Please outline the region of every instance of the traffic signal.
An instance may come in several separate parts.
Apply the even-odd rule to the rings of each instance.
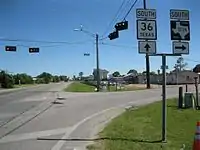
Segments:
[[[109,36],[108,36],[110,39],[111,40],[118,38],[119,36],[118,30],[116,31],[115,31],[109,34]]]
[[[5,50],[8,51],[15,52],[17,50],[16,46],[5,46]]]
[[[124,22],[117,23],[115,26],[116,30],[121,31],[119,30],[124,30],[128,29],[128,21],[122,21]]]
[[[84,53],[84,56],[90,56],[90,53]]]
[[[29,53],[39,53],[39,48],[29,48]]]

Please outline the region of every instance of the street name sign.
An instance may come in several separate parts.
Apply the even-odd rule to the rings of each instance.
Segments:
[[[156,21],[154,20],[137,20],[137,39],[150,40],[156,40],[157,38],[157,32]]]
[[[138,41],[138,46],[140,55],[141,54],[147,54],[145,53],[152,54],[156,54],[156,41]]]
[[[156,19],[156,10],[154,9],[146,9],[138,8],[140,9],[136,9],[136,18],[141,19],[148,19],[146,20],[151,19]]]
[[[189,54],[189,42],[177,42],[175,41],[172,43],[173,47],[173,54]]]
[[[171,40],[184,40],[189,41],[190,39],[190,26],[189,21],[172,21],[171,19]]]
[[[181,10],[171,9],[170,12],[170,19],[179,20],[189,20],[189,11],[187,10]]]

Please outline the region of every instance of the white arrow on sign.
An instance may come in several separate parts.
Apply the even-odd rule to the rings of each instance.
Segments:
[[[139,53],[144,54],[148,53],[151,54],[156,54],[156,42],[154,41],[138,41]]]
[[[189,43],[187,42],[176,42],[174,41],[172,45],[173,45],[173,54],[189,54]]]

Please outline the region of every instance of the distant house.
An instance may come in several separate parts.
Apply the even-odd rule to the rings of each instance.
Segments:
[[[104,69],[99,69],[100,80],[105,79],[107,79],[109,71],[108,71]],[[93,74],[95,81],[97,78],[97,69],[93,69]]]
[[[185,70],[183,71],[177,72],[173,71],[169,73],[166,74],[166,83],[169,84],[190,84],[194,83],[194,77],[195,77],[199,78],[197,73],[195,73],[189,70]],[[150,83],[153,84],[161,84],[162,82],[162,74],[158,75],[156,74],[154,75],[150,75]],[[139,84],[143,84],[146,83],[146,75],[138,75],[138,82]]]
[[[123,77],[123,78],[125,82],[131,84],[138,83],[138,77],[136,73],[130,73],[126,75]]]
[[[150,75],[150,83],[153,84],[160,84],[162,81],[162,75],[158,75],[157,74],[153,75]],[[138,75],[137,77],[138,79],[138,83],[141,84],[147,83],[146,82],[146,75]]]
[[[107,80],[112,83],[116,83],[121,84],[125,82],[124,78],[122,77],[111,77]]]
[[[199,75],[196,73],[190,70],[185,70],[178,72],[174,72],[174,71],[167,75],[167,84],[191,84],[195,82],[194,80],[194,76],[195,77],[199,78]]]

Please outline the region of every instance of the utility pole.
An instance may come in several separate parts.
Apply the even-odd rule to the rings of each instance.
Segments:
[[[97,85],[97,90],[99,93],[100,89],[100,77],[99,64],[99,51],[98,46],[99,36],[97,33],[95,39],[96,37],[96,66],[97,64],[96,69]]]
[[[99,42],[99,36],[96,32],[96,34],[89,32],[91,31],[84,30],[82,24],[80,28],[81,29],[74,29],[74,31],[79,31],[89,35],[90,36],[94,38],[95,38],[96,46],[96,74],[97,88],[97,92],[101,91],[100,90],[100,73],[99,69],[100,71],[99,66],[99,48],[98,50]]]
[[[147,89],[150,89],[150,68],[149,55],[150,54],[146,53],[146,80],[147,82],[146,83]],[[145,10],[146,8],[146,0],[143,0],[143,6]]]

